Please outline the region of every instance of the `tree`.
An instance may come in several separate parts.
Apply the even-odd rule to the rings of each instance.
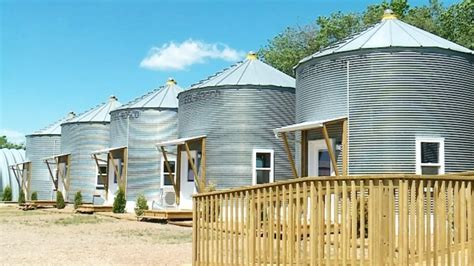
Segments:
[[[59,209],[64,209],[66,205],[64,199],[63,195],[61,191],[57,191],[56,200],[56,208]]]
[[[21,205],[25,203],[26,201],[25,194],[23,190],[21,189],[20,188],[18,200],[18,204]]]
[[[6,136],[0,136],[0,148],[15,149],[25,149],[24,144],[15,144],[8,141]]]
[[[12,201],[13,196],[12,195],[12,190],[10,186],[8,185],[4,188],[3,193],[2,201]]]
[[[75,195],[74,202],[74,209],[80,208],[79,207],[81,204],[82,206],[82,195],[81,191],[77,191]]]
[[[469,48],[474,49],[474,27],[473,23],[474,13],[474,2],[470,0],[464,0],[445,9],[438,0],[431,0],[429,5],[411,7],[407,0],[391,0],[390,2],[384,1],[379,4],[369,5],[363,13],[347,13],[337,12],[327,16],[319,16],[312,24],[300,27],[289,27],[280,34],[269,40],[267,44],[258,51],[262,60],[289,75],[294,76],[293,67],[302,59],[330,45],[340,41],[380,21],[383,15],[384,10],[388,8],[392,9],[397,17],[401,20],[427,31]]]
[[[113,207],[113,213],[125,213],[126,203],[125,192],[123,188],[119,188],[119,189],[114,200]]]

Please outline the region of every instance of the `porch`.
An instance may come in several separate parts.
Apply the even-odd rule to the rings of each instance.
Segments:
[[[432,176],[406,175],[350,176],[300,178],[276,183],[229,190],[198,194],[194,196],[193,227],[193,264],[302,264],[320,265],[325,264],[344,264],[399,265],[416,264],[421,265],[444,264],[467,265],[474,263],[474,172]]]

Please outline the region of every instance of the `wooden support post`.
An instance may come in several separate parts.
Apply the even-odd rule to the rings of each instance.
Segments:
[[[308,175],[308,131],[306,130],[302,130],[301,133],[301,158],[300,162],[301,168],[301,176],[303,177],[307,177]]]
[[[66,155],[66,165],[67,175],[65,176],[66,180],[66,193],[65,198],[68,193],[69,193],[70,183],[70,176],[71,170],[70,172],[71,161],[71,157],[70,155]]]
[[[339,176],[339,173],[334,151],[330,141],[329,136],[327,129],[326,124],[323,124],[323,128],[322,129],[328,152],[331,159],[332,165],[336,176]]]
[[[204,185],[205,188],[206,186],[206,158],[206,138],[203,138],[201,144],[201,178]]]
[[[194,174],[195,182],[197,182],[197,187],[198,192],[204,192],[204,189],[201,181],[198,175],[194,162],[192,161],[192,157],[191,155],[189,146],[187,142],[184,143],[188,159],[189,163],[190,163],[192,170]]]
[[[284,143],[284,145],[292,171],[293,175],[294,178],[298,178],[298,175],[296,167],[291,150],[289,146],[288,140],[287,137],[286,132],[282,132],[281,135],[283,139]]]
[[[54,178],[54,174],[53,174],[48,160],[43,161],[46,163],[50,176],[53,182],[53,185],[55,186],[56,192],[58,189],[58,184],[56,180]]]
[[[169,163],[165,148],[162,146],[160,146],[161,151],[164,159],[165,161],[165,167],[166,167],[169,174],[172,185],[175,191],[175,193],[177,196],[180,192],[177,187],[175,180],[174,175],[172,171],[171,167]]]
[[[348,171],[348,156],[349,152],[348,147],[349,149],[348,142],[348,121],[346,118],[343,122],[342,129],[343,127],[342,138],[342,174],[343,176],[347,176],[349,174]]]
[[[178,193],[176,193],[176,202],[178,206],[180,203],[180,197],[181,179],[181,151],[182,147],[181,145],[177,145],[177,153],[175,169],[176,183],[176,188],[177,186]]]

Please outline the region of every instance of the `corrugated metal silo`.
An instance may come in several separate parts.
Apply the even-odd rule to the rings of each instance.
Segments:
[[[68,179],[67,200],[72,201],[76,192],[81,191],[84,202],[94,202],[94,196],[102,197],[103,191],[97,189],[98,173],[99,170],[94,160],[91,156],[92,152],[98,150],[108,148],[110,144],[110,117],[109,113],[120,105],[116,97],[111,96],[107,102],[99,105],[85,112],[66,122],[61,124],[61,155],[56,157],[65,157],[64,161],[66,165],[62,170],[64,174]]]
[[[398,20],[390,11],[386,12],[381,22],[366,30],[302,60],[296,68],[296,122],[301,124],[322,121],[328,121],[344,117],[348,118],[349,146],[349,174],[400,173],[438,173],[474,170],[474,80],[473,51]],[[341,142],[341,125],[330,125],[328,130],[336,145]],[[308,141],[314,141],[322,139],[321,130],[308,130]],[[306,154],[297,152],[298,160]],[[338,159],[340,168],[341,159],[339,154]]]
[[[219,189],[250,185],[254,183],[268,182],[290,178],[291,174],[290,167],[282,143],[275,139],[272,129],[280,126],[289,124],[294,122],[294,104],[295,98],[294,79],[257,59],[255,53],[249,53],[246,60],[238,63],[180,93],[179,98],[179,137],[184,138],[202,135],[206,136],[206,171],[207,181],[214,183]],[[190,145],[198,154],[197,159],[199,164],[201,149],[200,145]],[[259,166],[267,170],[258,170]]]
[[[30,192],[37,192],[39,200],[49,200],[56,199],[52,189],[53,187],[53,183],[48,170],[47,166],[44,162],[44,158],[52,156],[60,152],[61,136],[61,124],[71,119],[76,115],[71,111],[67,116],[40,130],[26,136],[26,160],[31,161],[31,177]]]
[[[3,195],[3,191],[6,186],[10,186],[12,190],[12,200],[15,201],[18,199],[19,191],[19,183],[15,177],[15,173],[11,166],[23,162],[25,159],[25,150],[9,149],[4,148],[0,150],[0,187],[1,191],[0,192],[0,201]]]
[[[112,148],[127,147],[127,164],[126,191],[127,201],[135,201],[137,196],[141,193],[150,201],[157,199],[161,186],[162,167],[160,163],[161,159],[161,155],[155,147],[155,143],[168,139],[177,137],[178,109],[178,102],[177,95],[182,89],[177,85],[175,80],[171,79],[165,85],[146,94],[118,108],[111,112],[110,136]],[[116,192],[109,189],[109,194]],[[108,185],[112,189],[112,183]]]

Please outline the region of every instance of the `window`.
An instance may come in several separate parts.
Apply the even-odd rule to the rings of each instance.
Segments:
[[[161,165],[161,183],[162,187],[167,186],[172,186],[173,184],[171,178],[171,176],[166,165],[164,158],[162,158]],[[174,158],[172,159],[168,158],[168,161],[173,175],[173,177],[176,172],[176,162]]]
[[[319,150],[318,153],[318,176],[331,176],[331,160],[329,154],[330,153],[326,150]]]
[[[444,138],[417,138],[416,143],[416,173],[422,175],[433,175],[444,174],[445,170],[444,169]]]
[[[97,188],[104,188],[106,176],[107,176],[107,166],[105,165],[99,165],[97,169]]]
[[[273,170],[274,164],[274,154],[273,150],[253,150],[253,184],[261,184],[270,183],[274,181],[274,174]]]

